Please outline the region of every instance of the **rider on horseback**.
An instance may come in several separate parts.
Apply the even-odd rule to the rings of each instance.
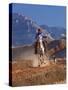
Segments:
[[[45,63],[45,48],[46,50],[45,45],[45,40],[44,42],[43,37],[45,38],[47,37],[43,35],[43,30],[42,29],[38,29],[36,35],[35,39],[36,37],[35,47],[35,54],[37,54],[38,58],[38,60],[39,64],[38,62],[39,66],[44,63]]]
[[[39,28],[37,31],[35,39],[36,39],[35,46],[35,54],[37,54],[38,53],[37,48],[37,46],[39,42],[43,42],[43,36],[44,38],[45,36],[43,34],[43,30]],[[45,43],[43,43],[43,44],[44,44]]]

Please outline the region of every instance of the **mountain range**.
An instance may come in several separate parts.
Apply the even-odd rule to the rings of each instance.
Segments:
[[[49,26],[45,24],[43,25],[39,25],[29,17],[25,16],[21,14],[16,13],[12,13],[12,47],[25,45],[34,43],[35,39],[36,30],[41,27],[43,30],[44,28],[44,35],[46,35],[47,34],[50,40],[56,40],[61,38],[61,37],[66,35],[66,29],[62,27],[49,27]]]

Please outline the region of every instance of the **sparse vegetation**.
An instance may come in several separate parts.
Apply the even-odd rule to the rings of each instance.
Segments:
[[[66,80],[66,65],[64,64],[52,64],[52,63],[48,65],[50,66],[40,67],[33,67],[35,68],[29,66],[31,65],[28,65],[32,62],[30,60],[26,61],[27,60],[16,60],[18,61],[13,61],[12,64],[12,86],[16,86],[27,85],[37,85],[50,84],[61,83],[59,82],[64,83]]]

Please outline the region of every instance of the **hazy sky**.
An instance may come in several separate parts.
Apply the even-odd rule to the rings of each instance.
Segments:
[[[13,10],[12,8],[14,14],[15,13],[20,13],[25,15],[26,16],[31,17],[33,21],[36,21],[38,25],[42,25],[45,24],[49,26],[53,26],[64,27],[65,29],[66,25],[66,7],[62,6],[55,6],[41,5],[37,5],[23,4],[13,4]]]

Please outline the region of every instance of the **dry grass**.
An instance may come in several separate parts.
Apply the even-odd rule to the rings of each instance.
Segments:
[[[19,86],[24,85],[22,86],[27,85],[37,85],[50,84],[61,83],[59,82],[64,83],[66,79],[66,65],[64,64],[52,64],[52,62],[49,66],[41,67],[36,67],[34,68],[30,67],[30,65],[31,61],[29,59],[28,61],[24,60],[19,60],[17,61],[13,61],[12,64],[12,73],[11,71],[12,75],[12,86]]]

